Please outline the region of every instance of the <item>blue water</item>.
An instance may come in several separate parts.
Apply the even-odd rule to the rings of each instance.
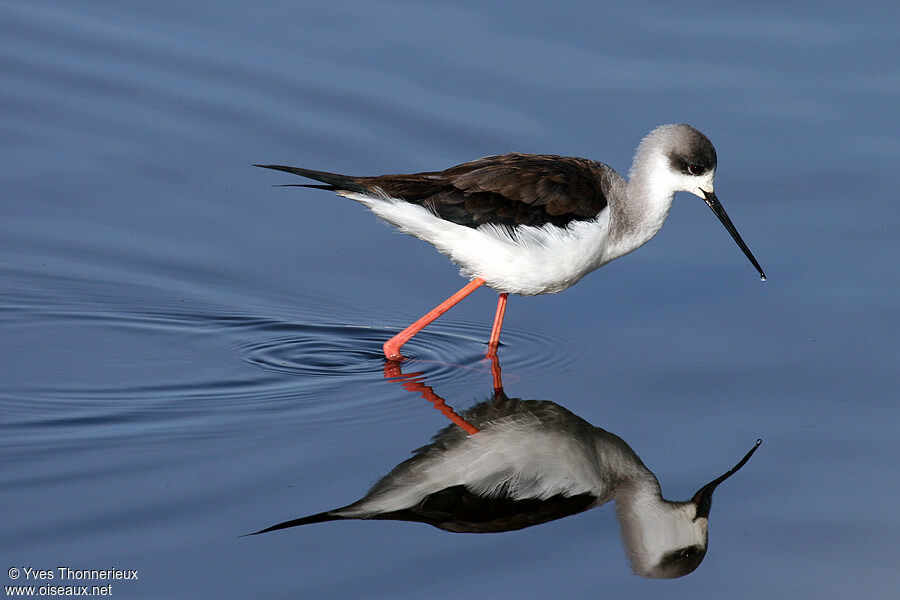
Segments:
[[[0,4],[0,568],[139,569],[139,581],[112,582],[114,598],[304,598],[891,597],[896,587],[898,375],[898,93],[897,8],[886,4],[599,5],[592,3],[320,3],[46,2],[30,0]],[[627,172],[635,145],[653,126],[686,121],[705,132],[718,147],[717,194],[770,278],[763,284],[721,226],[697,198],[680,193],[663,231],[644,248],[603,268],[563,294],[510,301],[500,355],[510,396],[551,400],[627,440],[659,478],[666,498],[683,499],[738,460],[759,436],[765,441],[751,461],[715,494],[708,554],[697,572],[675,581],[648,581],[630,574],[610,506],[522,531],[491,535],[449,534],[418,523],[331,522],[247,539],[238,536],[277,522],[349,503],[447,423],[428,403],[384,376],[379,344],[464,283],[453,266],[423,242],[394,233],[355,203],[313,190],[270,187],[289,178],[250,167],[252,163],[283,163],[361,175],[438,169],[488,154],[516,151],[588,156]],[[407,363],[458,410],[491,394],[491,372],[481,359],[497,296],[482,289],[406,346]]]

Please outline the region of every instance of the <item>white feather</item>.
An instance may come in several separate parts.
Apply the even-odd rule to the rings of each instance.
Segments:
[[[606,495],[605,486],[592,455],[580,441],[562,432],[545,429],[537,419],[497,419],[475,435],[470,436],[415,468],[398,475],[387,488],[362,502],[336,512],[343,516],[357,516],[400,510],[416,504],[435,491],[464,484],[471,492],[489,497],[504,493],[515,499],[533,498],[546,499],[558,494],[573,495],[588,493],[601,497]]]
[[[603,255],[604,243],[608,229],[609,213],[605,208],[595,219],[587,221],[574,221],[565,228],[547,224],[541,227],[518,226],[513,234],[508,227],[485,225],[475,228],[456,224],[440,218],[425,207],[379,194],[375,196],[344,192],[343,196],[356,200],[369,208],[379,217],[408,234],[430,243],[460,267],[460,275],[469,278],[482,277],[488,286],[502,293],[514,293],[526,296],[559,292],[574,284],[587,274],[616,257],[606,259]]]

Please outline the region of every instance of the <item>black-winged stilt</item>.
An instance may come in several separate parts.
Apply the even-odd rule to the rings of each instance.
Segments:
[[[489,344],[489,355],[496,352],[509,292],[526,296],[559,292],[571,286],[588,273],[640,247],[657,233],[667,217],[675,192],[684,191],[700,196],[717,216],[764,280],[764,273],[725,212],[714,192],[714,178],[717,162],[715,148],[706,136],[687,124],[660,125],[643,139],[635,154],[628,182],[606,164],[586,159],[548,155],[510,154],[485,157],[438,172],[360,177],[279,165],[255,165],[300,175],[323,183],[298,186],[329,190],[362,203],[382,219],[431,244],[461,267],[459,272],[471,282],[383,345],[387,359],[401,360],[400,348],[406,341],[481,285],[488,285],[500,294]]]

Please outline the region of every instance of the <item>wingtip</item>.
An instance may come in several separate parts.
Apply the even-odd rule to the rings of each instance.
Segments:
[[[333,173],[283,165],[270,165],[256,164],[253,166],[286,172],[321,182],[326,185],[312,184],[302,184],[302,187],[309,187],[334,191],[340,190],[361,193],[368,193],[371,191],[359,182],[354,177]]]
[[[315,514],[308,516],[290,520],[274,525],[255,532],[241,535],[240,537],[247,537],[303,525],[342,519],[346,518],[332,513],[330,510],[324,512]]]
[[[269,532],[270,531],[277,529],[273,527],[269,527],[255,532],[243,534],[239,536],[240,538],[256,536],[257,535]]]

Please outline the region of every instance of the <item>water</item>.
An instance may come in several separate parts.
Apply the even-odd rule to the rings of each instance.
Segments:
[[[115,597],[557,597],[888,597],[897,582],[892,554],[900,530],[896,465],[898,290],[896,239],[897,92],[896,9],[885,6],[718,5],[714,11],[674,6],[597,7],[596,3],[507,7],[467,3],[271,3],[31,3],[0,5],[0,352],[0,567],[139,569],[140,580],[112,583]],[[666,497],[682,499],[733,464],[759,436],[765,441],[750,463],[717,492],[711,518],[710,551],[697,572],[676,581],[646,581],[630,574],[609,506],[524,531],[491,535],[452,535],[417,523],[330,523],[250,538],[237,537],[269,524],[348,503],[447,423],[420,395],[384,378],[380,343],[463,284],[452,265],[423,243],[394,233],[354,203],[311,190],[269,187],[288,178],[248,166],[275,162],[360,174],[428,170],[510,150],[588,156],[626,171],[639,138],[663,122],[689,122],[708,134],[718,149],[717,194],[770,278],[763,284],[710,212],[692,196],[679,195],[664,229],[646,247],[603,268],[564,294],[510,301],[500,355],[510,396],[551,400],[626,439],[659,478]],[[482,289],[403,348],[428,385],[459,410],[491,394],[491,375],[482,358],[496,296]]]

